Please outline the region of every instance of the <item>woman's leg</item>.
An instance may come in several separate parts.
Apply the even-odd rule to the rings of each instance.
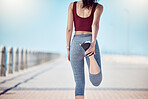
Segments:
[[[75,84],[75,95],[76,97],[74,98],[79,99],[84,99],[84,95],[85,83],[84,66],[84,52],[82,48],[81,47],[78,42],[73,40],[73,41],[70,47],[70,61],[72,68],[74,76]]]
[[[89,76],[91,83],[95,86],[99,86],[102,80],[102,75],[101,62],[100,52],[98,42],[96,39],[95,52],[94,58],[96,59],[96,60],[100,68],[100,72],[97,74],[91,74],[90,71],[90,60],[88,56],[86,56],[86,60],[88,67],[89,72]]]

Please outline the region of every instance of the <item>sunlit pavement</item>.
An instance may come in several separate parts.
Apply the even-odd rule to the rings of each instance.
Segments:
[[[72,69],[70,63],[67,59],[67,57],[61,56],[60,58],[53,60],[37,66],[29,68],[28,70],[21,71],[17,73],[7,75],[7,77],[0,77],[0,99],[53,99],[74,99],[74,86],[75,86],[73,74]],[[102,66],[103,80],[100,86],[97,87],[93,86],[89,80],[88,74],[88,70],[87,65],[85,60],[85,77],[86,82],[85,99],[148,99],[148,65],[146,64],[138,64],[115,62],[108,61],[102,58]]]

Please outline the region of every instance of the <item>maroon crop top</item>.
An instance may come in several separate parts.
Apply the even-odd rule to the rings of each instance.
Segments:
[[[92,8],[90,16],[85,18],[78,16],[76,12],[76,5],[77,1],[75,1],[73,7],[73,13],[74,21],[75,31],[87,31],[92,32],[92,26],[91,28],[92,25],[94,13],[97,3],[94,3],[93,7]]]

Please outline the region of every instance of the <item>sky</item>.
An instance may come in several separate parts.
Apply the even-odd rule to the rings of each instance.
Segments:
[[[71,2],[74,2],[74,0],[1,0],[0,3],[0,45],[4,45],[7,49],[9,46],[27,49],[43,51],[59,53],[65,54],[67,53],[66,48],[66,33],[67,21],[68,7]],[[145,10],[148,5],[148,0],[100,0],[97,2],[103,5],[103,12],[101,16],[97,38],[99,42],[99,46],[102,53],[113,54],[118,54],[141,55],[148,56],[148,27],[148,12]],[[73,38],[74,32],[74,27],[72,36]]]

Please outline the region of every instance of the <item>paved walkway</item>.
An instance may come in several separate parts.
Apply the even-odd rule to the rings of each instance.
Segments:
[[[7,77],[0,77],[0,99],[74,99],[74,79],[70,63],[69,62],[66,57],[61,56],[60,58],[53,60],[37,66],[36,67],[32,67],[27,70],[21,71],[12,75],[8,75]],[[103,80],[100,86],[98,87],[93,86],[89,80],[88,75],[88,69],[86,63],[86,59],[85,62],[85,72],[86,82],[85,99],[148,99],[148,65],[146,64],[133,64],[119,63],[104,61],[102,61],[102,66]]]

